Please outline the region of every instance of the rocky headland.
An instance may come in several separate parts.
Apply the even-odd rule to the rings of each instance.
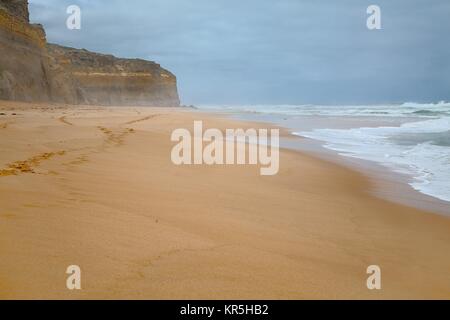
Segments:
[[[61,102],[71,104],[107,105],[170,106],[179,106],[176,77],[155,62],[138,59],[122,59],[109,55],[100,54],[81,49],[69,48],[47,43],[44,28],[38,24],[29,23],[28,0],[0,0],[0,99],[5,100],[51,102]]]

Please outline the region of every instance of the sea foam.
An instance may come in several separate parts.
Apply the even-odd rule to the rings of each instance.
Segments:
[[[317,129],[307,132],[298,132],[294,134],[326,142],[324,146],[329,149],[337,151],[341,155],[378,162],[392,170],[412,176],[410,184],[413,188],[423,193],[445,201],[450,201],[450,116],[436,119],[406,123],[398,127],[386,127],[342,129]],[[438,134],[439,139],[432,139]]]
[[[202,106],[203,109],[226,111],[233,113],[252,115],[270,115],[277,115],[283,118],[300,119],[304,116],[328,117],[331,124],[339,123],[340,119],[356,118],[373,119],[399,119],[396,123],[404,123],[399,126],[368,127],[347,129],[318,128],[310,131],[299,131],[294,134],[322,141],[325,147],[336,151],[343,156],[353,157],[377,162],[395,171],[407,174],[411,177],[410,185],[415,189],[423,193],[450,202],[450,103],[442,101],[438,103],[419,103],[409,102],[401,104],[367,105],[293,105],[260,105]],[[379,121],[385,125],[387,121]]]

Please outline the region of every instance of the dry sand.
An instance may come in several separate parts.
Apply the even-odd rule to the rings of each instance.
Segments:
[[[175,128],[192,128],[193,120],[203,120],[206,127],[228,128],[254,126],[192,111],[174,109],[49,106],[0,102],[0,137],[0,298],[13,299],[59,298],[64,299],[120,298],[157,299],[223,299],[382,298],[450,298],[450,218],[387,202],[371,196],[372,182],[359,174],[334,164],[297,152],[282,150],[279,175],[261,177],[257,166],[174,166],[170,159],[171,148],[170,133]],[[66,287],[66,267],[75,264],[82,268],[82,291],[69,291]],[[366,267],[373,263],[382,267],[382,290],[368,290],[366,286]]]

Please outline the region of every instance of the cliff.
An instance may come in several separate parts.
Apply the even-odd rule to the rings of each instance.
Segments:
[[[44,30],[41,25],[29,24],[28,1],[24,0],[0,0],[0,99],[9,100],[63,102],[73,104],[126,105],[179,106],[179,101],[175,76],[154,62],[137,59],[122,59],[109,55],[105,55],[51,44],[47,44]]]
[[[147,105],[149,101],[154,105],[163,106],[179,106],[179,101],[176,86],[176,80],[175,76],[154,62],[137,59],[122,59],[109,55],[95,53],[85,50],[81,50],[54,45],[47,45],[49,55],[53,58],[52,65],[61,66],[63,74],[70,75],[75,83],[75,94],[81,103],[115,105]]]
[[[1,0],[0,3],[0,98],[7,100],[20,100],[29,101],[33,100],[42,101],[48,100],[49,96],[49,88],[46,72],[48,68],[46,63],[45,32],[41,26],[29,24],[28,17],[27,1]]]
[[[2,9],[7,12],[8,12],[13,16],[26,22],[30,21],[29,20],[28,1],[24,0],[1,0],[0,3],[0,9]]]

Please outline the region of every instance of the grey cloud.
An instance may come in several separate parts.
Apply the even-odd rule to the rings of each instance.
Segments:
[[[244,103],[367,103],[450,100],[450,44],[447,39],[450,32],[450,3],[445,0],[426,1],[414,0],[375,0],[382,9],[383,30],[369,31],[366,27],[366,8],[375,1],[361,0],[336,1],[332,0],[194,0],[95,0],[30,0],[32,21],[42,23],[46,28],[49,41],[125,57],[138,57],[156,61],[177,75],[183,103],[239,104]],[[82,31],[70,31],[65,28],[66,6],[77,3],[82,9]]]

